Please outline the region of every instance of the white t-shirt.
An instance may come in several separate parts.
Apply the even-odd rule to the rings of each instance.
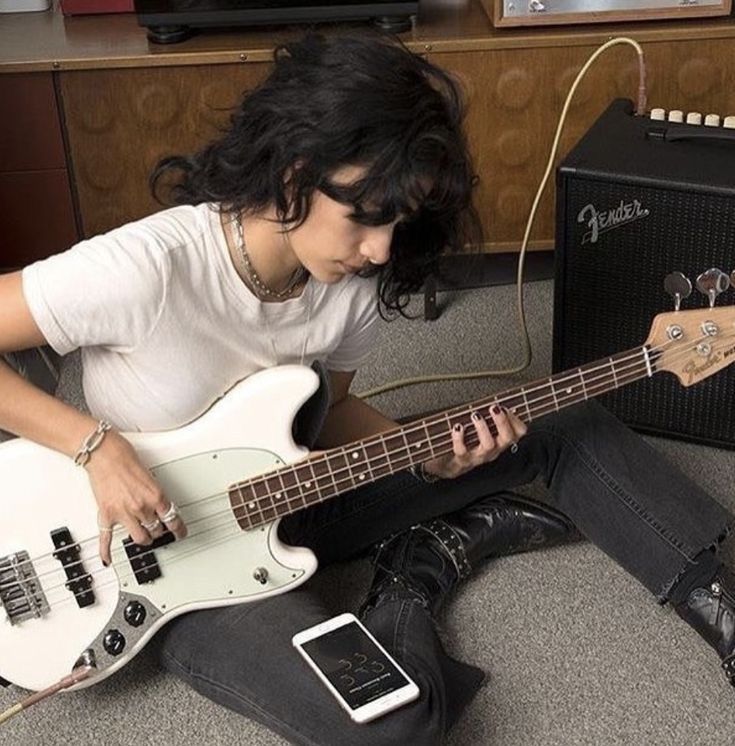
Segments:
[[[261,303],[243,283],[232,264],[217,210],[210,204],[174,207],[81,243],[66,251],[23,269],[23,291],[34,319],[52,348],[62,355],[82,347],[84,395],[93,416],[105,418],[121,430],[158,430],[178,427],[196,418],[233,385],[254,372],[278,364],[302,362],[307,365],[318,358],[334,371],[354,371],[364,362],[374,343],[378,325],[376,280],[349,275],[336,284],[323,284],[310,277],[300,297],[277,303]]]

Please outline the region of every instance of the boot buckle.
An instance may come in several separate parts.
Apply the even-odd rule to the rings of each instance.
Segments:
[[[723,659],[721,665],[723,670],[731,685],[735,687],[735,654],[731,654],[731,655]]]
[[[464,545],[461,539],[449,525],[440,519],[435,519],[423,525],[424,528],[436,538],[444,548],[453,563],[458,575],[459,579],[464,579],[471,574],[472,569],[466,555]]]

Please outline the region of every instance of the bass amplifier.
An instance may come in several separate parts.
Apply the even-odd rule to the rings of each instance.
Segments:
[[[680,271],[696,286],[696,277],[712,267],[730,274],[735,267],[735,129],[719,126],[719,117],[707,116],[708,125],[694,124],[700,115],[653,110],[660,119],[634,115],[632,101],[615,100],[561,163],[557,175],[553,368],[560,371],[644,344],[655,314],[674,309],[674,300],[664,292],[664,278],[671,272]],[[626,386],[601,397],[603,404],[635,430],[731,449],[735,448],[735,365],[692,387],[681,387],[677,378],[667,372]],[[695,289],[682,303],[682,308],[709,307],[709,299]],[[735,292],[731,287],[717,300],[717,306],[735,303]]]

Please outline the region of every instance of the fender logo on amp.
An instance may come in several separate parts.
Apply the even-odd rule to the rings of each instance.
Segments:
[[[600,234],[622,226],[648,216],[650,211],[646,208],[642,208],[641,203],[637,200],[627,202],[621,201],[617,207],[604,211],[598,211],[592,203],[588,204],[583,207],[577,216],[577,223],[585,223],[590,230],[585,233],[582,238],[582,244],[588,243],[595,244]]]

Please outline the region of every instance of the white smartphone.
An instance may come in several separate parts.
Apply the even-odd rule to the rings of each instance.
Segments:
[[[353,720],[359,723],[369,722],[419,697],[419,688],[398,664],[353,614],[344,613],[294,635],[292,643]]]

